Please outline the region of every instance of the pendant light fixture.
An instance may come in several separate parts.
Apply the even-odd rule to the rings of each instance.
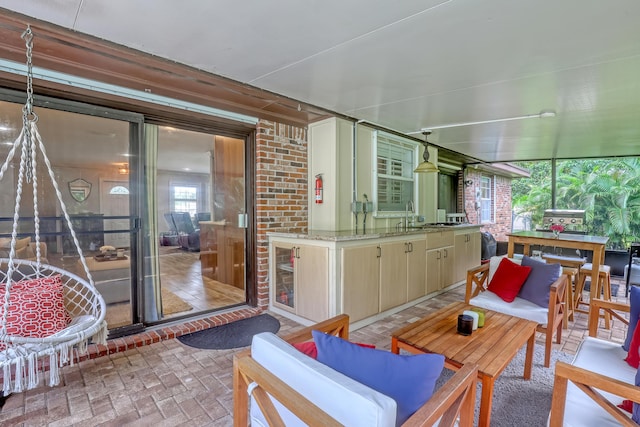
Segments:
[[[414,173],[428,173],[439,172],[437,166],[433,163],[429,161],[428,143],[427,138],[431,133],[430,129],[422,132],[425,136],[425,140],[423,143],[424,147],[423,160],[414,171]]]

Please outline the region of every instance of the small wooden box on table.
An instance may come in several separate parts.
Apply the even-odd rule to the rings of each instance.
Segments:
[[[457,302],[434,312],[423,318],[392,333],[392,352],[397,353],[402,349],[412,353],[437,353],[445,356],[445,368],[458,370],[466,364],[478,364],[478,378],[482,384],[479,426],[489,426],[492,404],[494,382],[523,346],[527,345],[524,373],[524,379],[531,379],[532,361],[537,323],[531,321],[491,311],[485,310],[485,326],[476,330],[469,336],[464,336],[457,333],[457,317],[465,310],[469,310],[473,307],[462,302]]]

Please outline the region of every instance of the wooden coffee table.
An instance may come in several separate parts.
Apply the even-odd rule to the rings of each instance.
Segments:
[[[437,353],[445,356],[445,365],[448,369],[457,370],[467,363],[474,363],[478,365],[478,378],[482,383],[482,388],[479,419],[479,426],[489,426],[492,406],[493,390],[495,381],[514,357],[520,348],[527,344],[523,379],[530,380],[537,322],[527,320],[491,311],[485,310],[485,323],[483,328],[478,328],[469,336],[464,336],[457,333],[457,317],[464,311],[473,307],[463,302],[457,302],[441,309],[415,322],[393,332],[391,350],[397,354],[402,349],[412,353]]]

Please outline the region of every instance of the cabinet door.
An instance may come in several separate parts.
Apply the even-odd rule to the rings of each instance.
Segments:
[[[301,245],[296,248],[295,271],[295,295],[296,313],[304,318],[318,322],[328,318],[328,248],[324,247],[307,246]]]
[[[461,234],[454,237],[455,242],[454,247],[455,255],[454,253],[455,258],[454,279],[456,283],[466,278],[466,272],[468,269],[468,244],[469,234]]]
[[[395,242],[391,243],[380,244],[381,251],[380,266],[380,312],[397,306],[407,302],[407,262],[408,244],[405,242]]]
[[[284,243],[274,243],[272,247],[271,260],[271,265],[276,268],[272,273],[273,276],[271,280],[273,281],[271,299],[272,297],[272,304],[276,305],[280,308],[295,312],[295,268],[297,261],[293,256],[295,249],[292,244]]]
[[[468,256],[468,266],[467,270],[475,267],[481,264],[481,232],[474,232],[469,234],[470,236],[468,244],[469,251]],[[466,280],[466,274],[465,277]]]
[[[409,242],[410,246],[410,250],[407,254],[407,301],[411,301],[426,295],[426,264],[425,266],[426,242],[424,238],[419,240],[414,240]]]
[[[454,282],[462,281],[466,279],[466,271],[479,265],[480,265],[481,240],[479,231],[455,236],[455,257]]]
[[[342,272],[341,282],[342,286],[342,313],[348,314],[352,322],[377,314],[379,309],[379,249],[377,245],[370,245],[361,247],[343,248],[341,256]]]
[[[426,288],[427,294],[435,292],[441,290],[441,285],[440,264],[442,256],[442,251],[439,249],[432,249],[426,251],[426,272],[427,276],[426,283]]]
[[[448,246],[440,249],[442,256],[440,262],[440,283],[441,289],[446,287],[454,283],[454,246]]]

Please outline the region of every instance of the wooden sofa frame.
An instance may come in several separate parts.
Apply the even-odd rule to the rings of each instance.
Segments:
[[[257,385],[253,391],[253,396],[270,426],[285,426],[269,396],[272,396],[308,425],[339,426],[338,422],[258,363],[251,357],[250,350],[245,350],[234,357],[233,365],[234,427],[248,426],[248,413],[249,397],[247,391],[249,384],[253,383]],[[477,373],[477,365],[467,365],[455,373],[433,396],[406,421],[402,426],[431,426],[439,420],[439,427],[453,427],[457,420],[460,427],[473,427]],[[335,335],[345,339],[349,339],[349,316],[340,315],[286,336],[284,340],[292,344],[312,340],[311,330],[317,330]]]
[[[557,362],[556,366],[549,425],[551,427],[561,427],[563,424],[568,383],[570,381],[575,385],[619,422],[622,427],[637,427],[636,423],[632,421],[625,412],[603,397],[600,391],[604,391],[640,403],[640,388],[628,383],[621,381],[562,362]],[[596,337],[601,310],[628,325],[628,320],[619,312],[629,312],[629,305],[600,299],[594,299],[590,302],[589,321],[589,336]]]
[[[564,314],[566,309],[566,299],[568,282],[568,275],[563,270],[563,274],[551,285],[548,310],[548,317],[546,327],[541,324],[537,325],[537,331],[546,334],[545,345],[545,353],[544,366],[549,368],[554,331],[556,336],[556,343],[561,343],[562,331]],[[468,270],[466,279],[465,302],[470,305],[470,299],[487,290],[490,264],[486,263],[472,269]],[[572,269],[569,274],[573,273]]]

